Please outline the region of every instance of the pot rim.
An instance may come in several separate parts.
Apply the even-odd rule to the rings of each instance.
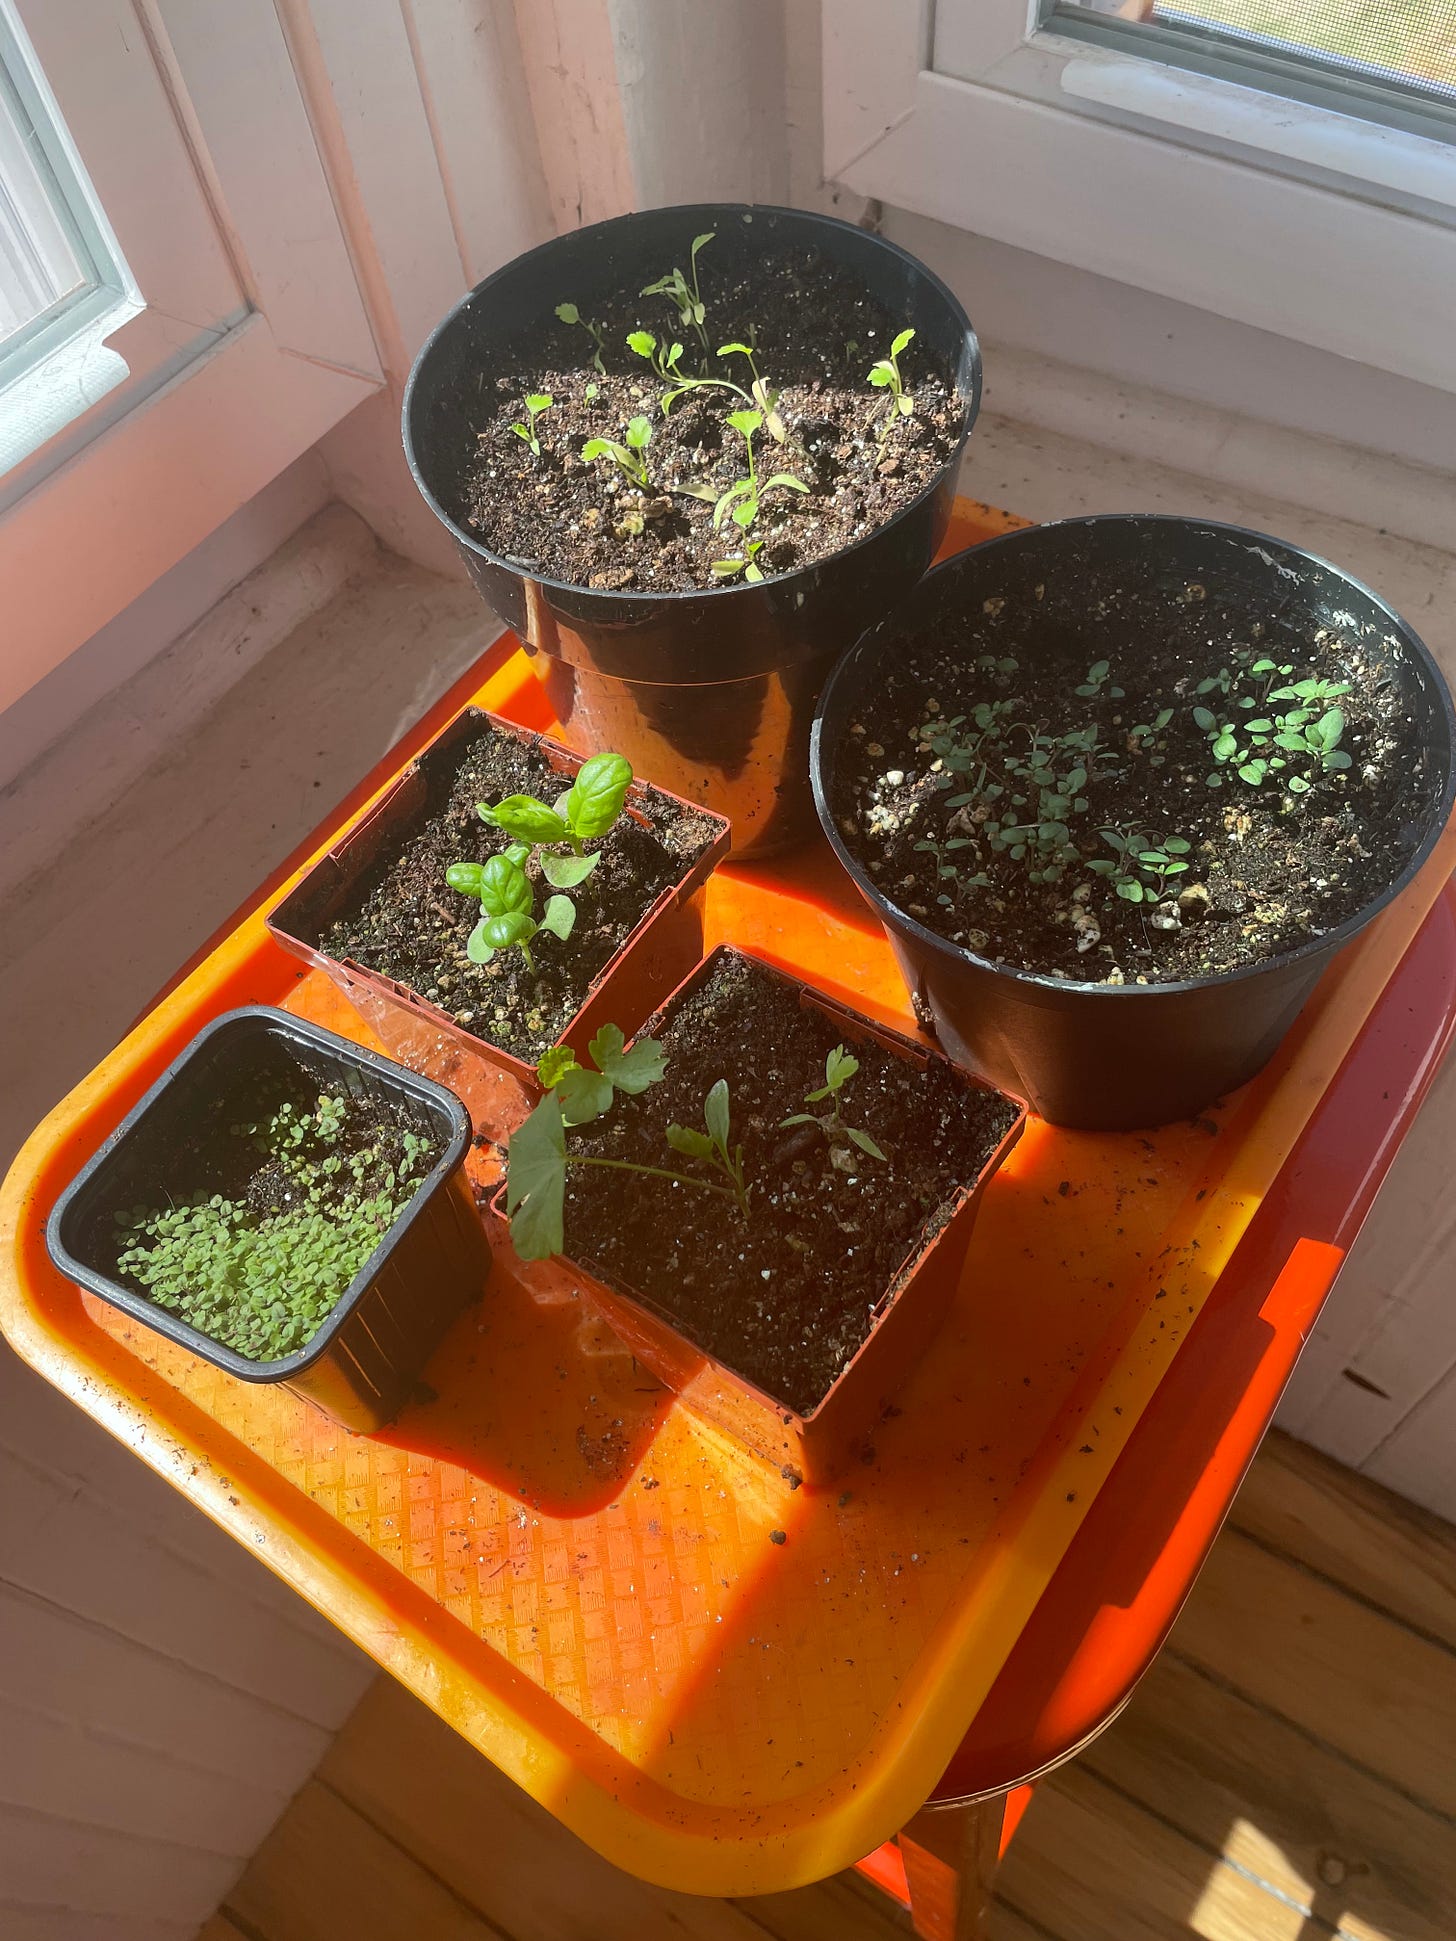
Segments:
[[[632,212],[566,232],[512,258],[466,293],[434,327],[414,359],[402,396],[401,429],[404,453],[417,490],[453,539],[492,567],[524,581],[588,601],[664,603],[724,599],[746,591],[761,594],[771,589],[793,595],[806,581],[893,530],[925,504],[958,467],[979,414],[984,384],[979,339],[959,298],[936,273],[900,245],[838,217],[767,203],[690,203]],[[892,518],[834,553],[751,587],[738,583],[667,590],[595,588],[548,576],[487,548],[444,509],[423,476],[412,438],[411,415],[416,384],[437,343],[473,303],[521,269],[570,241],[670,213],[685,218],[721,221],[754,216],[782,217],[855,234],[906,263],[943,298],[970,349],[970,396],[964,401],[963,422],[952,454],[917,496],[899,509]]]
[[[966,569],[966,562],[1005,546],[1027,543],[1029,535],[1075,528],[1149,525],[1237,538],[1284,553],[1334,575],[1390,619],[1391,629],[1431,677],[1445,727],[1446,776],[1441,798],[1432,805],[1430,826],[1400,873],[1382,891],[1323,934],[1262,961],[1199,978],[1169,982],[1118,985],[1059,978],[998,963],[932,931],[884,894],[849,850],[835,822],[825,786],[824,725],[836,697],[903,623],[903,607],[866,632],[841,658],[824,686],[811,728],[810,767],[812,793],[820,822],[838,861],[882,921],[913,936],[917,945],[1046,995],[1114,999],[1174,997],[1227,986],[1288,968],[1321,955],[1331,956],[1352,940],[1412,882],[1432,853],[1450,821],[1456,793],[1456,712],[1448,683],[1423,639],[1383,598],[1361,580],[1320,555],[1269,534],[1230,522],[1159,513],[1105,513],[1075,516],[1022,527],[967,548],[935,566],[923,577],[910,597],[915,600],[936,581]]]

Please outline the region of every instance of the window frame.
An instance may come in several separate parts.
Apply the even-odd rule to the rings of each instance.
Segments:
[[[16,11],[141,295],[122,325],[105,316],[77,338],[97,379],[90,404],[0,478],[0,582],[7,586],[7,644],[0,661],[0,709],[41,679],[385,382],[384,366],[282,23],[269,0],[15,0]],[[124,363],[124,382],[106,385],[100,360]]]
[[[1034,0],[923,0],[897,14],[892,29],[878,0],[823,0],[824,174],[855,192],[1448,391],[1456,391],[1456,146],[1042,28]]]

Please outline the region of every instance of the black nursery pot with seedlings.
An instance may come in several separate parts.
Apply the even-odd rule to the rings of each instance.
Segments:
[[[1332,960],[1417,873],[1447,823],[1453,796],[1453,713],[1445,681],[1419,638],[1375,594],[1314,555],[1245,529],[1170,518],[1109,516],[1024,529],[965,552],[930,574],[903,608],[863,638],[834,672],[815,721],[812,760],[819,816],[836,852],[885,926],[920,1014],[953,1057],[1025,1096],[1042,1116],[1075,1127],[1126,1129],[1191,1116],[1255,1074],[1269,1058]]]
[[[465,1109],[448,1090],[299,1018],[266,1006],[225,1013],[197,1035],[62,1193],[46,1226],[48,1251],[61,1273],[148,1327],[244,1382],[286,1386],[352,1431],[384,1427],[407,1401],[425,1364],[458,1312],[481,1294],[491,1264],[488,1246],[462,1168],[471,1128]]]
[[[270,913],[267,928],[283,947],[329,973],[396,1056],[450,1085],[466,1099],[478,1131],[501,1138],[526,1115],[540,1092],[534,1068],[542,1052],[559,1043],[584,1044],[608,1017],[633,1029],[702,955],[702,885],[729,847],[724,820],[628,774],[625,763],[603,756],[592,761],[500,717],[472,707],[460,715]],[[570,822],[560,815],[595,772],[598,785]]]
[[[553,1088],[511,1142],[507,1184],[495,1204],[534,1278],[591,1299],[629,1349],[692,1409],[800,1480],[825,1480],[856,1456],[869,1460],[883,1407],[935,1337],[960,1282],[980,1195],[1022,1133],[1025,1108],[956,1071],[949,1061],[730,946],[719,946],[673,995],[628,1049],[610,1027],[592,1047],[589,1066],[547,1066]]]
[[[980,404],[980,350],[960,303],[933,274],[895,245],[835,219],[789,210],[731,204],[658,209],[591,226],[540,246],[486,279],[444,319],[418,356],[403,403],[405,448],[420,491],[454,537],[481,595],[526,644],[568,740],[585,751],[620,750],[639,771],[732,818],[734,854],[769,854],[812,829],[806,747],[814,703],[833,658],[903,596],[928,566],[948,521],[960,458]]]

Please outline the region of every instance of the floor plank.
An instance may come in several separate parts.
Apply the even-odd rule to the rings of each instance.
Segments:
[[[1232,1508],[1230,1524],[1259,1542],[1336,1581],[1381,1610],[1456,1650],[1456,1548],[1449,1523],[1290,1437],[1276,1431],[1268,1437]]]
[[[1082,1764],[1213,1855],[1222,1855],[1296,1901],[1311,1900],[1325,1918],[1359,1941],[1450,1941],[1456,1882],[1456,1833],[1444,1818],[1425,1812],[1263,1708],[1237,1695],[1170,1651],[1150,1671],[1115,1728],[1084,1753]]]
[[[1335,1585],[1262,1548],[1237,1530],[1224,1531],[1172,1635],[1172,1648],[1426,1806],[1456,1816],[1456,1656],[1383,1617]]]
[[[997,1891],[1011,1908],[1062,1941],[1168,1941],[1197,1936],[1199,1941],[1327,1941],[1334,1929],[1270,1893],[1258,1881],[1223,1860],[1212,1857],[1076,1764],[1035,1795],[1001,1870]]]
[[[1452,1628],[1442,1600],[1456,1584],[1456,1533],[1280,1438],[1267,1447],[1162,1657],[1113,1729],[1039,1789],[1000,1875],[991,1941],[1452,1941],[1456,1885],[1456,1655],[1439,1642]],[[398,1686],[378,1681],[225,1903],[248,1941],[383,1941],[385,1934],[455,1941],[905,1941],[906,1915],[852,1872],[799,1892],[728,1902],[660,1892],[593,1855]]]
[[[246,1932],[266,1936],[268,1941],[320,1941],[327,1935],[361,1941],[500,1941],[505,1931],[472,1911],[415,1859],[381,1833],[326,1786],[314,1780],[298,1794],[227,1901],[226,1910]]]

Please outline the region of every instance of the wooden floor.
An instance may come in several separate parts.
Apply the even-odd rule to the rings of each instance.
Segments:
[[[1119,1720],[1086,1754],[1040,1787],[999,1877],[998,1941],[1135,1941],[1195,1936],[1211,1941],[1452,1941],[1456,1934],[1456,1530],[1277,1436],[1267,1444],[1169,1645]],[[910,1932],[906,1917],[852,1874],[788,1894],[730,1903],[653,1890],[599,1860],[399,1688],[381,1678],[249,1866],[202,1941],[719,1941],[881,1941]]]

